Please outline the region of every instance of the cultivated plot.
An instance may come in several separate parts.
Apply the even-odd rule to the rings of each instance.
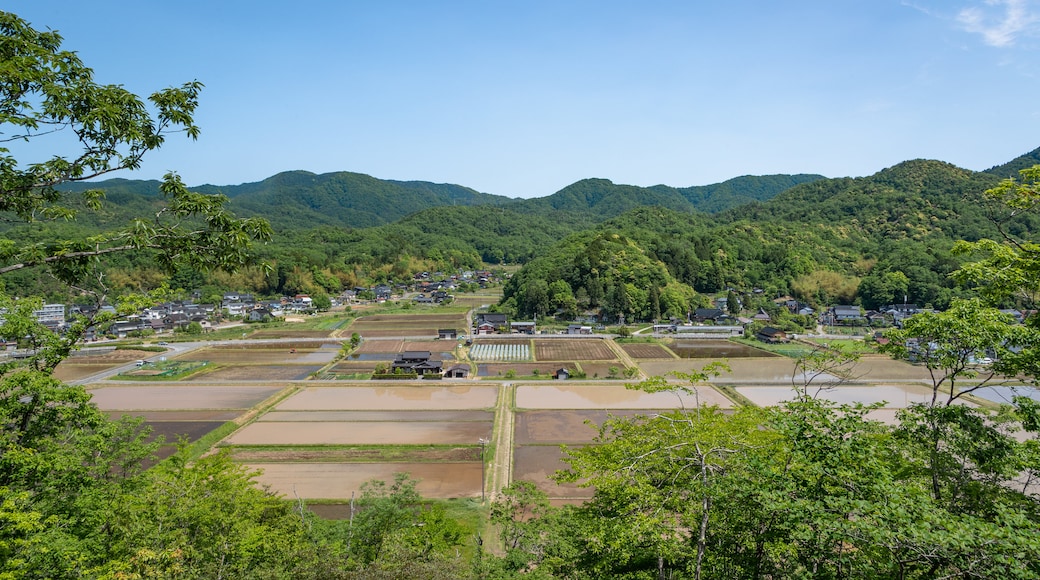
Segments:
[[[120,410],[131,411],[181,410],[248,409],[280,391],[283,387],[233,386],[182,386],[107,386],[90,390],[94,402],[101,410],[108,411]]]
[[[245,427],[226,440],[230,445],[436,445],[473,444],[482,438],[487,438],[491,432],[491,422],[392,421],[342,422],[317,422],[303,421],[297,422],[257,421]]]
[[[375,464],[355,463],[246,463],[247,468],[262,470],[257,479],[259,484],[267,486],[275,493],[291,498],[298,497],[310,499],[343,499],[358,495],[362,484],[373,479],[392,481],[396,473],[407,473],[419,482],[415,488],[424,497],[443,499],[447,498],[480,497],[482,484],[480,461],[462,463],[379,463]]]
[[[669,350],[663,346],[658,344],[642,343],[623,343],[619,345],[628,356],[637,359],[674,359],[675,355]]]
[[[580,411],[568,410],[535,410],[518,412],[515,421],[514,440],[517,445],[591,443],[598,434],[598,428],[611,416],[617,417],[639,415],[652,415],[653,411],[619,410],[615,411],[585,410]]]
[[[616,360],[616,356],[613,350],[608,346],[604,340],[596,339],[555,339],[551,340],[534,340],[535,358],[540,361],[582,361],[605,360]]]
[[[551,498],[592,498],[592,488],[581,487],[576,483],[559,484],[552,480],[551,476],[560,470],[568,469],[569,465],[563,461],[564,453],[559,446],[535,445],[525,445],[514,448],[513,470],[512,481],[525,480],[533,482],[537,488],[543,491]]]
[[[377,387],[366,386],[340,387],[319,386],[304,389],[277,405],[278,411],[299,410],[426,410],[481,409],[493,407],[497,398],[498,390],[497,386],[450,386],[415,387],[403,386]]]

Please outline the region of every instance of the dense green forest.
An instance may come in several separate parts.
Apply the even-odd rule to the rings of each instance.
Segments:
[[[185,290],[228,286],[270,295],[303,291],[333,293],[352,286],[407,279],[417,271],[452,271],[490,264],[532,264],[510,287],[503,306],[521,314],[542,313],[540,292],[543,284],[529,285],[526,280],[540,277],[546,287],[563,280],[583,310],[601,308],[609,280],[593,284],[562,271],[558,263],[586,251],[582,241],[609,235],[622,236],[639,251],[628,253],[658,262],[666,269],[672,296],[690,297],[685,307],[671,301],[663,308],[641,305],[628,314],[646,320],[658,312],[675,314],[706,303],[700,296],[730,289],[772,297],[790,295],[814,307],[853,302],[872,309],[901,300],[941,308],[969,292],[949,278],[964,258],[950,253],[956,242],[1000,237],[1000,227],[1013,236],[1037,230],[1037,218],[1027,213],[1005,221],[1002,209],[984,201],[981,193],[998,183],[1001,176],[1040,157],[1036,150],[999,167],[978,173],[938,161],[907,161],[867,177],[830,179],[805,175],[744,177],[697,188],[619,186],[602,179],[586,179],[545,198],[517,200],[479,194],[463,187],[416,182],[392,182],[348,172],[316,176],[302,171],[282,174],[256,184],[217,188],[230,196],[229,205],[270,219],[276,236],[258,250],[274,274],[267,277],[248,271],[233,278],[185,273],[171,281]],[[161,201],[154,182],[105,181],[109,202],[100,213],[85,212],[77,223],[81,237],[112,223],[155,212]],[[159,283],[164,276],[140,261],[114,261],[116,288],[146,289]],[[7,234],[28,239],[53,240],[74,231],[66,224],[8,225]],[[26,275],[17,285],[29,289],[47,286]],[[525,296],[529,286],[537,295]]]

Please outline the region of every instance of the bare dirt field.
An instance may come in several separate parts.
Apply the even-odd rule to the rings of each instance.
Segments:
[[[53,372],[54,377],[64,382],[74,381],[88,377],[94,374],[108,370],[125,363],[101,364],[92,364],[88,365],[74,364],[63,362]]]
[[[309,499],[343,499],[359,493],[362,483],[374,479],[392,481],[395,473],[406,473],[418,480],[417,491],[425,497],[436,498],[479,497],[481,490],[481,464],[477,461],[462,463],[379,463],[375,464],[353,463],[248,463],[246,467],[263,470],[257,482],[270,487],[272,491],[290,498],[297,497]]]
[[[356,374],[373,373],[377,364],[379,364],[378,361],[366,361],[362,362],[341,362],[330,368],[329,372],[336,374],[344,374],[342,375]]]
[[[673,353],[662,345],[643,343],[625,343],[618,345],[631,357],[637,359],[674,359],[675,357]]]
[[[220,351],[224,350],[237,351],[248,350],[250,351],[265,350],[288,351],[293,349],[310,351],[319,350],[330,350],[338,352],[342,345],[337,342],[331,342],[307,340],[285,342],[281,341],[274,342],[252,341],[243,341],[230,344],[222,344],[206,347],[207,350],[214,351]]]
[[[562,460],[564,453],[558,446],[538,445],[525,445],[516,447],[514,451],[513,481],[522,480],[532,481],[541,490],[547,493],[550,498],[590,498],[592,494],[592,489],[580,487],[576,484],[558,484],[548,478],[557,471],[570,467]]]
[[[608,412],[595,410],[568,411],[537,410],[517,412],[514,435],[515,443],[519,445],[591,443],[598,434],[598,428],[611,416],[628,416],[653,414],[648,411],[621,410]]]
[[[316,448],[300,447],[278,448],[279,449],[240,447],[230,448],[230,453],[235,460],[241,463],[285,463],[289,462],[310,463],[388,463],[387,455],[398,457],[392,462],[423,463],[446,463],[479,462],[481,449],[477,446],[453,447],[432,446],[428,447],[394,447],[346,446]]]
[[[540,361],[592,361],[596,360],[607,361],[617,360],[614,352],[603,340],[593,339],[580,339],[570,340],[561,339],[557,340],[534,340],[535,358]]]
[[[307,350],[300,350],[286,347],[276,351],[270,349],[256,350],[228,349],[219,349],[205,348],[196,350],[179,357],[178,360],[193,361],[208,361],[214,363],[257,363],[274,365],[281,364],[322,364],[332,361],[338,352],[329,349]]]
[[[360,317],[355,320],[355,323],[370,324],[377,323],[383,325],[427,325],[431,324],[443,326],[445,328],[450,328],[452,322],[465,321],[465,313],[450,313],[448,314],[395,314],[373,315]]]
[[[331,330],[302,330],[280,329],[262,329],[254,332],[249,335],[251,339],[298,338],[318,338],[329,337],[333,331]]]
[[[189,381],[275,381],[304,380],[322,367],[318,366],[307,366],[303,365],[289,366],[263,365],[237,365],[220,368],[213,371],[190,376],[184,380]]]
[[[126,349],[113,350],[83,349],[59,364],[54,373],[55,377],[63,381],[75,381],[134,361],[156,356],[157,352]]]
[[[105,364],[124,363],[153,356],[160,353],[151,351],[128,349],[115,349],[111,350],[107,349],[100,351],[96,349],[83,349],[70,358],[66,359],[69,362],[75,364]]]
[[[413,445],[430,444],[434,445],[475,443],[480,439],[490,437],[492,422],[440,422],[432,421],[410,422],[282,422],[264,421],[253,423],[238,431],[226,441],[232,445]]]
[[[146,422],[211,422],[216,421],[221,423],[235,419],[242,414],[240,410],[204,410],[202,411],[144,411],[129,413],[122,411],[109,411],[105,414],[114,419],[128,414],[144,418]]]
[[[130,411],[169,410],[248,409],[280,391],[282,387],[228,386],[107,386],[90,390],[94,402],[102,410],[126,410]]]
[[[301,410],[447,410],[484,409],[494,407],[499,388],[493,386],[424,386],[420,387],[404,386],[374,387],[368,386],[338,387],[308,387],[277,405],[278,411]]]
[[[390,421],[411,422],[434,421],[469,422],[492,422],[495,414],[487,411],[468,411],[446,410],[444,411],[271,411],[258,418],[258,421],[279,421],[292,422],[297,421],[320,422],[363,422],[368,421],[383,422]]]
[[[559,385],[555,384],[533,385],[524,385],[516,387],[516,407],[524,409],[671,409],[683,407],[695,407],[697,399],[691,395],[679,395],[667,392],[653,393],[627,389],[622,384],[580,385]],[[732,403],[725,397],[710,387],[696,387],[701,404],[710,404],[725,408],[732,407]]]
[[[354,352],[360,354],[371,354],[394,353],[403,352],[405,341],[401,340],[369,340],[367,341],[362,341],[358,348]]]

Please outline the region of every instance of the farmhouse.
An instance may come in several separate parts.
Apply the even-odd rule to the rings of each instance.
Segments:
[[[516,321],[510,323],[511,333],[527,334],[532,335],[536,333],[535,322],[531,321]]]
[[[415,373],[421,376],[428,373],[435,373],[440,374],[442,371],[442,363],[439,361],[430,361],[431,353],[428,351],[406,351],[397,355],[391,366],[392,373],[399,371],[407,373]]]
[[[468,378],[470,370],[469,365],[458,364],[450,367],[444,371],[444,378]]]
[[[756,338],[761,341],[769,343],[785,343],[790,341],[786,332],[772,327],[767,326],[758,331]]]

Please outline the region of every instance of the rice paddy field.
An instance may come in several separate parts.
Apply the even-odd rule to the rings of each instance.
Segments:
[[[531,479],[557,502],[579,502],[591,492],[577,485],[557,485],[550,476],[566,466],[561,446],[593,445],[600,426],[612,416],[652,415],[663,411],[708,404],[730,409],[737,404],[775,405],[791,395],[790,385],[798,380],[791,357],[728,341],[616,343],[600,338],[553,336],[479,338],[467,348],[460,341],[435,339],[438,328],[467,329],[465,314],[424,311],[364,316],[330,330],[312,328],[295,333],[273,328],[278,337],[200,346],[170,360],[207,363],[203,371],[165,383],[96,378],[158,353],[142,351],[99,351],[63,362],[56,374],[65,380],[89,377],[95,403],[112,416],[128,413],[142,416],[159,433],[196,439],[231,420],[238,426],[218,444],[243,465],[262,470],[258,482],[288,497],[323,500],[348,499],[366,481],[403,471],[420,480],[419,491],[431,498],[478,497],[515,479]],[[857,384],[821,393],[839,402],[885,402],[873,417],[892,421],[899,409],[927,395],[928,370],[866,354],[856,368]],[[375,368],[405,351],[429,351],[434,360],[470,365],[469,377],[442,381],[364,380]],[[650,393],[626,388],[623,372],[634,365],[640,377],[693,371],[720,359],[732,370],[695,389],[696,394]],[[344,359],[339,357],[343,341],[355,331],[363,337],[360,346]],[[551,375],[560,368],[585,372],[586,380],[552,381]],[[486,481],[481,480],[481,446],[491,441],[485,466]]]

